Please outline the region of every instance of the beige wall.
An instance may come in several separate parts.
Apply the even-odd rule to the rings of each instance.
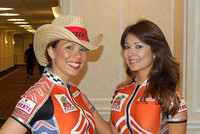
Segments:
[[[79,0],[73,0],[70,5],[71,9],[71,14],[83,16],[85,19],[86,25],[88,29],[89,33],[89,37],[91,38],[98,34],[103,33],[104,37],[101,43],[102,45],[98,50],[88,53],[88,62],[82,74],[81,80],[78,84],[80,88],[93,102],[97,108],[104,117],[105,119],[109,120],[110,103],[116,86],[122,79],[120,75],[123,66],[119,66],[121,61],[120,56],[120,49],[119,40],[120,32],[119,34],[120,28],[120,3],[113,0],[100,1],[96,0],[95,1],[91,0],[85,0],[77,2]],[[77,83],[77,77],[72,82]]]
[[[71,3],[71,14],[79,15],[84,17],[89,33],[89,37],[93,37],[99,33],[103,33],[104,37],[100,49],[94,52],[89,53],[88,58],[88,63],[86,68],[86,72],[84,77],[79,84],[79,85],[84,92],[86,92],[89,97],[96,98],[111,98],[115,87],[118,82],[119,74],[119,53],[120,49],[119,44],[119,31],[120,26],[119,21],[120,21],[119,16],[119,12],[120,6],[119,2],[116,2],[113,0],[100,1],[84,0],[81,2],[77,2],[73,0]]]
[[[14,66],[15,64],[17,65],[21,64],[25,64],[24,61],[24,53],[25,51],[28,47],[29,43],[32,43],[33,41],[33,36],[32,34],[22,35],[15,35],[13,32],[7,31],[5,29],[1,29],[3,30],[0,30],[0,72],[5,70],[9,68]],[[5,41],[6,39],[7,43]]]
[[[157,1],[153,0],[149,1],[143,0],[138,1],[134,0],[130,1],[121,1],[111,0],[103,1],[83,0],[82,2],[78,2],[74,0],[71,3],[70,10],[71,8],[70,14],[79,15],[85,17],[86,24],[89,30],[90,35],[94,35],[100,33],[104,33],[104,38],[102,42],[102,47],[98,51],[100,55],[96,61],[91,64],[89,59],[88,67],[92,68],[91,70],[87,68],[87,73],[85,73],[86,80],[83,79],[79,85],[82,86],[83,81],[88,81],[87,78],[91,78],[91,82],[97,84],[95,89],[99,89],[104,82],[107,93],[103,92],[103,97],[110,97],[113,93],[110,94],[110,90],[113,90],[117,84],[117,83],[121,82],[127,78],[123,77],[124,73],[123,66],[123,60],[121,60],[121,55],[120,53],[121,49],[119,43],[121,35],[124,29],[127,25],[135,23],[139,19],[148,19],[158,24],[165,34],[168,41],[171,47],[172,40],[173,38],[172,34],[173,30],[172,11],[171,7],[172,3],[167,0],[162,1]],[[94,93],[96,90],[94,91],[88,91],[88,95],[92,97],[100,97],[102,94],[102,92]],[[154,6],[158,7],[161,4],[160,8],[154,8]],[[105,77],[107,79],[101,79]],[[92,87],[95,85],[92,83]],[[123,79],[120,78],[122,75]],[[154,3],[152,7],[152,2]],[[90,83],[87,87],[91,85]],[[90,54],[89,57],[90,60]]]
[[[13,53],[14,49],[13,38],[13,34],[12,32],[8,32],[5,30],[0,30],[0,71],[2,71],[14,66],[14,57]]]
[[[180,63],[181,73],[181,79],[182,81],[183,79],[183,74],[184,72],[183,63],[184,65],[183,60],[184,42],[184,1],[182,0],[174,0],[174,20],[173,24],[174,22],[173,36],[174,38],[173,43],[174,41],[173,46],[173,54],[176,59],[176,61]],[[183,87],[184,87],[182,82],[181,80],[180,86],[180,88],[184,90]]]
[[[15,40],[14,50],[15,60],[15,64],[17,65],[21,65],[25,64],[24,61],[24,56],[25,50],[29,48],[29,43],[33,43],[33,35],[31,34],[24,35],[20,34],[16,34],[14,38]]]
[[[123,81],[127,78],[126,76],[123,59],[121,55],[121,49],[119,43],[121,34],[126,26],[136,22],[139,18],[148,19],[156,23],[163,31],[174,55],[177,61],[180,62],[182,75],[182,81],[180,86],[183,90],[183,94],[186,98],[188,109],[188,123],[187,134],[193,134],[200,133],[200,100],[199,98],[200,90],[198,89],[200,81],[200,74],[199,72],[200,68],[199,61],[200,57],[199,53],[200,49],[199,42],[200,34],[199,36],[200,26],[200,0],[124,0],[61,0],[62,10],[62,14],[71,14],[84,16],[89,33],[89,37],[91,38],[100,33],[104,33],[104,37],[102,41],[102,45],[98,50],[88,53],[88,63],[77,78],[74,78],[73,81],[91,100],[106,120],[109,120],[110,104],[114,90],[117,84]],[[18,55],[17,64],[24,64],[23,57],[25,49],[27,48],[29,43],[33,41],[32,36],[15,35],[15,40],[16,44],[12,45],[13,34],[5,31],[6,30],[0,30],[0,71],[7,69],[14,64],[13,57],[14,55]],[[8,44],[5,46],[5,36],[8,40]]]
[[[187,24],[186,53],[186,84],[187,94],[186,92],[187,98],[187,102],[189,111],[188,118],[189,116],[188,133],[191,134],[195,134],[200,133],[200,97],[199,99],[200,91],[199,89],[200,85],[200,54],[199,56],[200,50],[199,40],[200,38],[200,11],[200,1],[198,0],[190,0],[189,2],[188,0],[187,10],[188,8],[187,17],[188,17]]]
[[[103,33],[104,37],[102,42],[102,46],[96,51],[89,53],[88,57],[88,63],[81,73],[81,76],[79,76],[72,81],[77,84],[78,84],[79,88],[88,96],[102,113],[105,119],[109,119],[109,115],[110,101],[112,98],[114,90],[118,83],[126,80],[126,76],[123,59],[121,55],[121,49],[119,44],[121,35],[125,27],[136,22],[139,19],[146,19],[150,20],[154,22],[161,28],[164,33],[169,44],[173,51],[180,47],[174,47],[174,42],[177,44],[181,46],[183,41],[183,37],[181,34],[178,36],[174,36],[174,30],[178,29],[178,32],[183,31],[183,23],[182,19],[178,19],[174,19],[174,16],[177,16],[178,12],[183,19],[183,13],[180,12],[183,10],[183,4],[182,0],[177,0],[176,3],[172,0],[147,0],[139,0],[106,0],[102,1],[94,0],[81,0],[83,1],[75,0],[62,0],[62,8],[63,14],[70,14],[83,16],[85,20],[89,33],[89,37],[93,37],[99,33]],[[181,53],[176,53],[177,60],[181,59],[182,51],[177,51]],[[173,9],[177,6],[176,10]],[[176,13],[175,15],[174,10]]]
[[[95,52],[89,54],[89,61],[82,73],[80,78],[73,79],[74,81],[80,88],[92,101],[105,119],[109,119],[110,101],[112,97],[114,89],[118,83],[126,79],[126,77],[123,60],[120,53],[121,52],[119,44],[120,37],[125,27],[130,24],[134,23],[139,19],[148,19],[154,22],[162,29],[171,48],[173,55],[180,64],[181,70],[181,80],[180,87],[183,91],[183,95],[185,96],[189,108],[188,113],[189,117],[187,131],[188,134],[199,133],[200,130],[199,125],[200,115],[199,117],[200,105],[198,95],[200,91],[198,89],[199,77],[198,73],[199,67],[198,54],[199,46],[197,45],[199,36],[198,31],[200,30],[198,24],[199,24],[199,0],[190,0],[192,1],[184,0],[138,0],[106,0],[102,1],[94,0],[62,0],[63,14],[70,14],[79,15],[84,17],[91,37],[99,33],[104,33],[104,37],[101,48]]]
[[[5,69],[4,65],[5,55],[4,57],[5,53],[4,55],[5,41],[4,43],[5,38],[5,34],[3,30],[0,30],[0,71],[1,71]]]

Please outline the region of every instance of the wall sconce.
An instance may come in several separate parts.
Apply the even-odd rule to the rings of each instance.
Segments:
[[[12,44],[15,45],[14,35],[16,34],[12,33],[12,37],[11,41],[12,39]]]
[[[59,6],[55,7],[52,7],[53,14],[56,19],[58,17],[61,16],[61,7]]]
[[[7,39],[6,41],[5,39],[5,45],[9,44],[8,43]]]
[[[14,35],[12,37],[12,44],[14,45],[15,44]]]

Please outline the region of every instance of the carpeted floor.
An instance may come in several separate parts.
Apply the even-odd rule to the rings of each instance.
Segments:
[[[40,74],[39,73],[38,68],[36,65],[34,72],[33,78],[27,78],[26,71],[26,66],[20,66],[14,69],[8,71],[10,72],[4,72],[4,75],[1,75],[0,80],[0,119],[0,124],[4,123],[4,122],[11,114],[17,102],[22,94],[32,85],[40,78]]]

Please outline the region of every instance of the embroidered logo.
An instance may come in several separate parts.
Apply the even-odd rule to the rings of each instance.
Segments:
[[[65,114],[66,113],[71,112],[77,110],[73,104],[69,101],[65,94],[58,94],[60,95],[57,94],[55,95],[54,95],[60,104]]]
[[[78,91],[77,91],[73,93],[73,96],[76,97],[81,93]]]
[[[119,111],[121,111],[121,108],[124,102],[128,96],[127,94],[119,93],[115,96],[115,97],[112,104],[112,110]]]
[[[85,28],[79,27],[73,26],[75,27],[72,26],[70,27],[64,27],[73,33],[79,40],[83,40],[89,42],[87,31]]]
[[[184,99],[179,100],[181,101],[179,109],[179,112],[183,112],[187,111],[187,107],[186,103]]]
[[[16,109],[20,109],[22,111],[26,113],[31,114],[31,113],[33,110],[36,104],[36,103],[31,100],[26,98],[23,98],[17,103],[16,108]]]

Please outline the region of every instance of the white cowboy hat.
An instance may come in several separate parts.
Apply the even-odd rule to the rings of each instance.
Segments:
[[[46,24],[41,26],[37,29],[35,34],[34,37],[34,41],[33,46],[34,44],[34,49],[35,55],[40,65],[45,66],[49,63],[45,54],[48,44],[54,41],[61,40],[66,40],[75,42],[81,45],[90,50],[94,50],[98,48],[103,35],[101,34],[97,36],[90,41],[88,37],[87,31],[85,25],[84,20],[83,18],[79,16],[68,15],[66,16],[62,16],[57,18],[53,20],[51,24]]]

